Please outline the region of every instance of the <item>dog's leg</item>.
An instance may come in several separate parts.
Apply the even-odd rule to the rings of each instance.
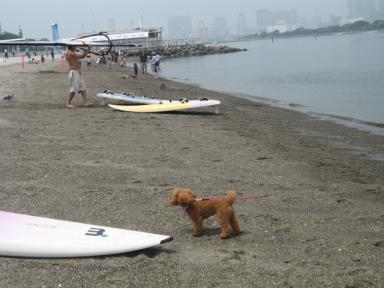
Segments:
[[[231,228],[228,215],[224,214],[218,214],[218,220],[221,227],[221,233],[220,238],[223,239],[227,238],[230,236],[231,232]]]
[[[240,228],[239,221],[236,217],[234,213],[233,213],[230,219],[230,223],[232,230],[233,234],[235,235],[239,235],[241,232]]]
[[[203,220],[202,218],[198,218],[196,219],[192,219],[193,225],[192,234],[194,237],[198,237],[202,235],[203,233]]]

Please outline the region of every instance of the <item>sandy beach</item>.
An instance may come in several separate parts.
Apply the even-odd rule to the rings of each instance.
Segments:
[[[316,119],[306,115],[191,86],[140,74],[138,78],[121,79],[126,72],[115,66],[110,73],[106,67],[82,71],[95,106],[84,109],[78,95],[73,109],[65,109],[68,86],[67,73],[60,68],[59,61],[42,65],[7,65],[0,68],[0,210],[174,236],[174,240],[158,248],[112,256],[75,259],[33,259],[0,257],[0,287],[266,287],[340,287],[347,288],[384,287],[384,137]],[[220,229],[215,219],[206,220],[204,237],[192,238],[190,221],[179,208],[168,204],[168,197],[175,187],[188,188],[198,192],[200,196],[221,196],[231,189],[241,195],[266,194],[264,198],[236,202],[235,207],[243,234],[226,240],[219,240]],[[104,90],[121,91],[167,99],[204,97],[221,100],[220,114],[214,114],[211,109],[198,109],[184,112],[156,114],[117,112],[101,105],[95,94]],[[15,98],[10,102],[4,101],[3,97],[13,93]]]
[[[9,57],[8,59],[2,58],[0,56],[0,67],[3,66],[13,65],[21,62],[21,61],[20,57],[16,56],[17,57]]]

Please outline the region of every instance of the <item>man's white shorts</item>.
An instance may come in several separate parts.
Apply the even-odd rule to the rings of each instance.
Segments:
[[[77,70],[70,70],[69,73],[70,89],[68,91],[78,93],[76,92],[85,91],[86,89],[86,87],[85,83],[82,78],[81,73]]]

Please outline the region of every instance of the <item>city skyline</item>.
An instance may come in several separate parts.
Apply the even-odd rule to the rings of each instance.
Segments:
[[[226,18],[227,24],[232,32],[235,32],[239,13],[244,13],[249,27],[256,27],[256,11],[260,9],[267,9],[272,11],[287,10],[297,10],[298,14],[310,18],[315,17],[328,18],[329,14],[346,15],[347,11],[346,0],[277,0],[273,1],[265,0],[248,0],[226,1],[212,0],[208,2],[201,0],[189,1],[165,0],[161,1],[149,0],[144,3],[128,3],[122,0],[116,0],[107,10],[105,2],[94,0],[92,4],[69,0],[62,2],[43,0],[37,0],[31,5],[26,6],[25,1],[15,0],[7,4],[6,9],[0,9],[0,19],[2,30],[14,33],[18,32],[18,28],[20,24],[26,37],[36,38],[50,38],[51,33],[50,26],[53,22],[58,23],[62,37],[71,37],[83,32],[104,31],[110,28],[112,18],[116,30],[130,29],[139,26],[139,20],[142,16],[144,27],[163,27],[167,30],[168,18],[183,15],[189,15],[192,20],[192,24],[195,29],[201,21],[211,28],[214,24],[215,18],[220,17]]]
[[[26,9],[19,9],[17,4],[21,4],[22,0],[14,0],[7,8],[0,11],[0,30],[18,34],[20,24],[26,37],[38,39],[43,38],[51,38],[50,25],[55,22],[59,24],[61,37],[73,37],[80,33],[103,31],[133,29],[138,27],[151,28],[164,27],[163,34],[164,38],[177,38],[181,35],[199,35],[201,29],[206,30],[211,34],[220,30],[219,34],[223,34],[223,28],[228,34],[237,35],[243,35],[249,33],[253,33],[268,25],[260,25],[263,21],[275,26],[281,19],[289,24],[297,24],[296,27],[316,28],[316,25],[337,24],[342,17],[362,17],[367,20],[372,20],[378,17],[384,18],[384,0],[286,0],[269,1],[265,0],[253,1],[249,0],[227,1],[213,1],[207,4],[201,0],[194,1],[195,5],[188,1],[163,0],[163,6],[170,6],[174,9],[166,9],[157,2],[149,0],[146,8],[139,4],[133,6],[128,10],[123,9],[99,10],[104,7],[98,0],[91,6],[77,3],[78,10],[69,11],[69,6],[62,3],[52,3],[46,0],[37,0],[36,4]],[[183,17],[190,18],[184,26],[184,32],[176,34],[182,28],[172,29],[172,19]],[[40,17],[32,17],[33,11],[39,9],[45,11]],[[121,0],[116,0],[116,7],[125,7],[126,3]],[[218,18],[226,27],[218,29]],[[66,4],[76,3],[72,0],[67,0]],[[275,20],[264,20],[272,17]],[[290,19],[295,19],[294,23]]]

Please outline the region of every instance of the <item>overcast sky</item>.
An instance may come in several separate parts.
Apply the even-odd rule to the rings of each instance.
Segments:
[[[300,17],[310,18],[317,16],[327,20],[330,14],[345,16],[347,12],[347,0],[157,0],[133,1],[125,0],[103,1],[98,0],[88,1],[63,0],[59,1],[51,0],[36,0],[32,1],[18,0],[4,1],[0,10],[0,22],[3,30],[14,33],[18,32],[18,24],[23,28],[24,36],[39,39],[45,37],[51,39],[50,23],[55,22],[59,24],[60,33],[62,37],[71,37],[83,32],[102,31],[109,30],[111,26],[109,19],[114,19],[116,29],[120,30],[131,28],[138,25],[140,14],[142,16],[144,27],[162,27],[167,28],[168,17],[190,15],[194,25],[201,20],[205,21],[208,26],[212,23],[215,17],[226,17],[230,29],[234,31],[234,26],[240,13],[244,13],[249,27],[256,27],[256,10],[263,9],[274,11],[289,9],[294,9],[298,11]]]

